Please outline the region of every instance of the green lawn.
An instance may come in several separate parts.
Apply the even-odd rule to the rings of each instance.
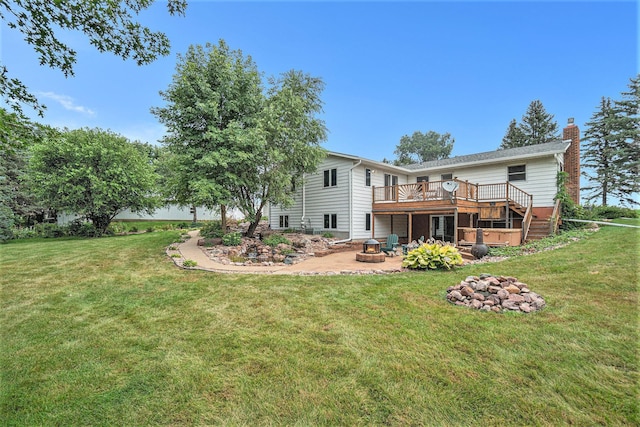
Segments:
[[[606,227],[590,237],[563,248],[492,264],[470,266],[451,271],[368,276],[264,276],[228,275],[178,270],[164,254],[164,247],[178,238],[178,230],[89,240],[29,240],[0,245],[0,426],[171,425],[638,425],[638,236],[636,229]],[[444,300],[446,288],[472,274],[514,275],[545,297],[548,307],[540,313],[525,315],[483,313],[451,305]]]

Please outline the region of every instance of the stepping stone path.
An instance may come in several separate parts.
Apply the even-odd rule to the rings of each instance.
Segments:
[[[513,277],[495,276],[488,274],[483,274],[479,276],[469,276],[459,284],[448,288],[446,297],[448,301],[454,304],[482,310],[495,312],[516,311],[527,313],[543,309],[546,305],[545,301],[540,295],[531,291],[526,284]]]

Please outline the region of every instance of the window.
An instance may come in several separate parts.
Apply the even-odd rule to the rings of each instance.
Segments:
[[[324,170],[324,187],[337,186],[337,170],[338,169],[334,168],[329,170]]]
[[[371,186],[371,169],[365,169],[365,185],[367,186]]]
[[[337,229],[337,214],[325,214],[324,217],[324,228],[327,229],[331,228],[333,229]]]
[[[365,216],[365,229],[366,231],[370,231],[371,229],[371,215],[370,213],[366,213]]]
[[[427,176],[418,176],[416,180],[418,182],[429,182],[429,177]]]
[[[448,173],[446,174],[442,174],[441,176],[441,180],[444,181],[450,180],[453,179],[453,175],[452,173]]]
[[[289,216],[287,215],[280,215],[279,218],[279,227],[282,228],[288,228],[289,226]]]
[[[519,165],[515,166],[509,166],[508,169],[508,180],[509,182],[514,181],[525,181],[526,179],[526,166],[524,165]]]

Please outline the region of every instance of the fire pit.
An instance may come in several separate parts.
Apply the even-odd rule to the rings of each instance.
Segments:
[[[363,248],[362,252],[356,253],[356,260],[361,262],[376,263],[385,262],[385,254],[380,251],[381,244],[377,240],[373,239],[369,239],[363,243]]]

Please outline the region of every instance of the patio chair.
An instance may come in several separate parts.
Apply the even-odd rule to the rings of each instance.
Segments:
[[[396,250],[396,249],[398,245],[398,235],[394,234],[390,234],[387,238],[385,245],[385,246],[379,249],[387,255],[397,255]]]

